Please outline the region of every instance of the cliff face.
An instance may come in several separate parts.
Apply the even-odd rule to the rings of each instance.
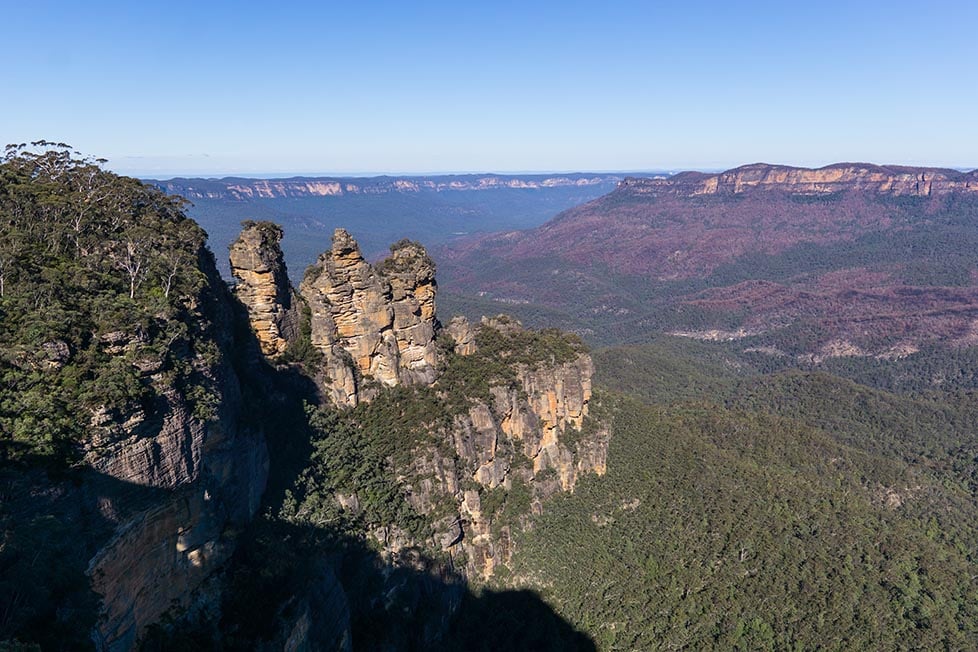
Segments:
[[[366,401],[383,400],[383,387],[412,386],[427,393],[427,433],[416,447],[392,456],[390,473],[401,481],[406,502],[432,526],[433,541],[419,541],[392,524],[374,527],[370,534],[392,558],[418,544],[448,551],[468,576],[487,578],[511,557],[510,530],[556,491],[572,491],[581,473],[605,473],[607,430],[586,422],[591,396],[592,361],[584,350],[561,335],[526,332],[518,322],[504,317],[487,319],[475,326],[458,316],[443,329],[436,316],[435,266],[421,246],[404,240],[394,245],[388,258],[373,266],[365,261],[354,239],[341,228],[334,233],[332,245],[306,273],[299,293],[310,309],[310,343],[322,356],[318,368],[308,369],[330,401],[340,408],[353,408]],[[335,500],[346,510],[357,512],[365,501],[352,486],[349,493],[336,492]],[[277,241],[264,244],[276,250],[258,257],[277,258]],[[444,333],[448,338],[436,343],[437,334]],[[416,409],[406,404],[396,410]]]
[[[593,366],[590,356],[582,353],[572,360],[558,364],[538,364],[518,367],[515,384],[492,386],[490,401],[475,401],[465,414],[456,418],[451,433],[458,483],[437,474],[427,491],[453,497],[458,506],[458,532],[443,521],[440,540],[448,550],[457,545],[456,557],[463,559],[469,576],[489,579],[500,565],[508,565],[514,551],[511,536],[513,527],[519,527],[528,514],[542,512],[545,499],[560,491],[573,491],[579,477],[586,473],[604,474],[606,470],[608,433],[604,426],[582,435],[590,403]],[[508,519],[491,503],[499,498],[499,490],[506,492],[507,498],[521,516]],[[415,497],[417,507],[436,500],[420,490]]]
[[[370,380],[388,387],[402,384],[428,384],[433,380],[437,358],[433,340],[436,326],[434,267],[422,247],[409,243],[401,243],[393,248],[391,257],[375,268],[364,260],[357,244],[346,231],[339,229],[334,234],[332,247],[307,272],[299,290],[311,309],[311,344],[322,353],[325,362],[323,384],[333,401],[340,406],[354,407],[369,391]]]
[[[816,169],[760,164],[747,165],[713,175],[695,172],[686,172],[667,179],[626,179],[620,185],[638,193],[665,193],[683,196],[739,194],[753,190],[778,191],[790,194],[815,195],[849,191],[866,192],[890,196],[936,196],[959,192],[978,192],[978,176],[975,172],[965,173],[950,169],[932,168],[919,168],[851,163],[840,163]]]
[[[489,579],[500,565],[508,564],[513,553],[511,529],[522,527],[529,514],[541,512],[544,501],[558,491],[572,491],[582,473],[605,473],[609,432],[601,425],[586,422],[589,410],[593,365],[589,355],[582,351],[565,354],[559,361],[551,357],[527,361],[511,360],[511,374],[489,379],[486,397],[469,396],[464,409],[454,415],[449,426],[435,429],[434,443],[426,442],[410,453],[411,465],[396,470],[406,481],[405,492],[412,507],[433,522],[434,544],[449,552],[468,576]],[[471,365],[478,368],[488,360],[510,357],[509,344],[528,334],[513,320],[486,319],[473,329],[463,318],[454,318],[452,330],[467,336],[455,342],[456,355],[475,357]],[[403,536],[392,536],[389,531],[379,538],[393,554],[413,543]],[[500,349],[482,352],[476,342],[479,337],[488,337]],[[437,392],[441,386],[437,380],[433,387]]]
[[[148,185],[103,171],[97,161],[79,157],[65,146],[36,143],[35,148],[9,147],[0,165],[0,237],[5,265],[0,304],[0,594],[0,641],[33,641],[44,649],[85,649],[91,639],[99,650],[132,650],[149,627],[170,610],[204,608],[216,595],[204,586],[230,556],[238,533],[256,512],[267,478],[267,451],[263,435],[247,418],[236,363],[236,308],[205,244],[206,234],[181,211],[181,203]]]
[[[179,354],[195,370],[193,385],[184,384],[151,360],[141,360],[147,382],[156,388],[160,398],[150,414],[143,410],[110,416],[96,414],[91,423],[92,437],[86,448],[85,463],[124,488],[100,497],[98,507],[101,514],[115,523],[114,532],[90,561],[89,571],[95,591],[102,596],[101,618],[93,636],[101,650],[132,650],[145,628],[159,621],[164,612],[191,607],[194,601],[208,601],[207,595],[195,595],[195,591],[227,561],[234,549],[234,532],[242,529],[258,509],[268,473],[268,456],[263,435],[241,425],[242,402],[239,380],[229,361],[233,344],[230,329],[232,309],[223,294],[223,285],[212,266],[204,299],[211,314],[195,317],[214,326]],[[155,497],[138,510],[129,510],[132,494],[150,491]],[[206,388],[212,412],[188,394]],[[134,347],[135,338],[126,337],[116,355],[121,358]]]
[[[230,247],[230,271],[238,282],[234,293],[247,308],[252,328],[257,337],[263,354],[273,356],[283,354],[289,345],[298,335],[300,312],[288,279],[287,271],[279,244],[283,233],[278,226],[267,222],[257,223],[247,223],[239,237]]]
[[[565,175],[525,175],[515,176],[493,175],[463,175],[420,177],[382,177],[366,178],[298,177],[287,179],[254,179],[232,178],[219,180],[197,179],[173,179],[159,183],[169,192],[176,193],[189,199],[211,199],[234,200],[298,197],[361,195],[458,191],[488,191],[500,189],[516,189],[525,190],[549,188],[597,186],[614,183],[622,177],[614,175],[569,174]]]

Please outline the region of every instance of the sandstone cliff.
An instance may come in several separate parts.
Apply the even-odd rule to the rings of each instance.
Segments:
[[[392,245],[389,257],[375,265],[368,263],[348,231],[336,229],[331,247],[306,271],[299,294],[309,309],[308,343],[321,355],[303,364],[329,402],[345,411],[370,402],[385,415],[412,412],[424,401],[428,406],[410,449],[391,452],[388,444],[364,433],[358,446],[374,446],[387,455],[388,475],[402,485],[403,499],[430,524],[432,540],[424,542],[392,522],[376,521],[369,531],[392,561],[415,546],[449,554],[469,578],[488,578],[512,556],[511,532],[556,491],[572,491],[581,473],[604,473],[607,450],[607,430],[588,421],[593,364],[579,341],[559,333],[527,331],[516,321],[502,316],[474,325],[457,316],[443,329],[437,318],[435,266],[422,246],[405,240]],[[357,483],[335,486],[325,479],[342,511],[358,513],[372,500]],[[241,248],[237,256],[249,260],[279,260],[278,237],[241,236],[240,244],[252,239],[262,251]],[[258,317],[254,301],[249,306],[252,328],[260,332],[271,319]],[[412,387],[416,393],[386,394],[385,388]],[[276,304],[267,300],[264,314],[275,314]],[[274,284],[267,280],[263,296],[272,297]],[[377,435],[407,441],[403,432]],[[393,505],[374,506],[382,512],[397,511]],[[253,297],[260,293],[237,290],[240,297]],[[349,455],[341,447],[331,449],[334,456]]]
[[[350,233],[338,228],[329,249],[307,270],[299,291],[309,310],[309,341],[320,357],[305,367],[330,403],[345,410],[386,397],[385,388],[407,387],[426,392],[425,396],[399,395],[404,404],[392,410],[415,410],[410,401],[430,401],[429,414],[421,416],[426,433],[412,449],[399,451],[388,459],[389,473],[403,485],[404,499],[431,524],[433,540],[421,542],[392,523],[377,523],[370,534],[392,558],[416,545],[449,552],[470,577],[489,578],[498,564],[506,564],[511,557],[510,530],[557,491],[572,491],[581,473],[604,473],[607,450],[607,430],[587,422],[593,364],[581,345],[561,334],[526,331],[518,322],[501,316],[474,326],[457,316],[443,329],[436,316],[435,265],[421,246],[406,240],[392,245],[390,256],[374,266],[365,260]],[[335,490],[335,499],[345,511],[360,512],[365,499],[356,483]],[[278,238],[252,238],[264,251],[248,251],[248,260],[279,260]],[[251,303],[252,329],[262,330],[271,319],[257,317]],[[385,442],[373,442],[381,450],[389,450]],[[272,296],[271,288],[260,296]]]
[[[172,375],[160,361],[139,359],[147,381],[161,396],[150,415],[141,409],[107,418],[96,414],[91,423],[92,437],[86,448],[85,460],[91,468],[129,488],[100,496],[98,509],[103,516],[115,522],[115,532],[91,560],[89,570],[95,590],[102,596],[102,612],[94,637],[101,650],[131,650],[147,626],[157,622],[168,610],[190,608],[195,591],[222,566],[234,550],[233,532],[243,528],[258,509],[268,473],[268,455],[262,434],[243,426],[240,382],[230,362],[232,310],[212,263],[207,271],[210,282],[203,298],[210,315],[197,315],[201,325],[213,326],[187,341],[176,341],[177,355],[197,371],[190,383]],[[130,510],[132,490],[157,492],[143,509]],[[117,357],[124,358],[138,347],[136,337],[127,335]],[[208,392],[206,407],[196,398],[201,390]]]
[[[473,329],[463,318],[454,318],[451,330],[467,338],[454,343],[456,359],[449,361],[445,377],[435,381],[432,390],[455,405],[449,424],[432,426],[432,434],[406,456],[409,462],[395,471],[404,481],[408,503],[432,522],[434,546],[447,552],[470,578],[489,579],[500,564],[507,565],[512,555],[511,529],[522,527],[530,514],[541,510],[544,501],[558,491],[572,491],[581,473],[605,473],[608,433],[602,425],[588,421],[593,366],[589,355],[582,350],[566,349],[560,355],[526,356],[526,341],[539,336],[510,319],[485,319]],[[416,543],[403,533],[387,528],[373,535],[393,554]]]
[[[311,309],[311,342],[324,358],[323,385],[336,405],[351,407],[370,395],[372,383],[389,387],[402,384],[429,384],[434,378],[437,359],[434,341],[436,324],[434,266],[421,246],[407,242],[399,243],[393,247],[391,257],[376,268],[365,261],[356,242],[345,230],[336,229],[332,246],[307,272],[299,290]]]
[[[273,356],[282,354],[298,336],[300,311],[288,278],[287,271],[279,244],[282,236],[282,231],[278,226],[268,222],[246,222],[240,236],[230,247],[230,270],[236,281],[235,294],[247,309],[252,328],[257,337],[263,354]]]
[[[227,200],[264,199],[288,197],[329,197],[349,195],[371,195],[401,193],[480,192],[502,189],[528,190],[546,188],[598,186],[610,186],[622,178],[618,175],[596,174],[568,174],[564,175],[461,175],[418,177],[337,178],[331,177],[298,177],[286,179],[255,179],[231,178],[218,180],[202,179],[172,179],[158,183],[168,191],[192,199],[218,199]]]
[[[237,340],[236,307],[206,247],[206,233],[182,212],[182,203],[151,186],[101,170],[99,162],[79,156],[65,145],[38,142],[31,148],[10,146],[0,165],[0,240],[6,265],[0,301],[0,609],[0,649],[15,640],[35,642],[43,649],[130,650],[165,613],[201,607],[216,597],[205,585],[229,559],[240,531],[255,514],[267,481],[268,455],[262,431],[246,412],[236,353],[253,347]]]
[[[950,169],[897,166],[884,166],[856,163],[839,163],[816,169],[764,164],[747,165],[716,174],[685,172],[666,179],[626,179],[619,184],[637,193],[654,194],[675,194],[683,196],[739,194],[753,190],[778,191],[790,194],[815,195],[854,191],[867,192],[890,196],[934,196],[960,192],[965,193],[978,192],[978,176],[975,172],[965,173]]]

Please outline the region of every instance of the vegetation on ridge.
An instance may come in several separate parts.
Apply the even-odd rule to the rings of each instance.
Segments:
[[[206,381],[186,366],[190,348],[212,346],[201,334],[209,327],[199,305],[205,280],[200,264],[206,234],[183,214],[181,202],[137,181],[102,171],[98,161],[80,157],[65,146],[54,146],[39,153],[26,146],[9,146],[0,165],[0,418],[0,460],[42,455],[60,464],[72,459],[86,436],[89,420],[100,413],[116,419],[138,408],[152,414],[155,395],[144,374],[150,370],[186,379],[186,393],[196,397],[200,416],[208,416],[213,410]],[[54,144],[41,142],[34,145],[44,148]]]

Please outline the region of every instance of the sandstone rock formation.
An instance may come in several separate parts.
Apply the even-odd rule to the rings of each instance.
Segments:
[[[430,437],[407,455],[409,467],[393,469],[404,480],[407,502],[434,525],[434,542],[420,542],[392,525],[377,528],[370,534],[393,559],[400,551],[421,544],[450,549],[470,577],[490,577],[499,563],[507,563],[512,553],[508,525],[501,527],[494,507],[481,504],[486,492],[509,492],[515,487],[527,499],[521,513],[537,508],[554,492],[572,490],[581,473],[605,473],[608,433],[601,426],[582,437],[591,397],[592,359],[581,349],[558,337],[554,341],[564,347],[561,359],[522,354],[535,338],[519,322],[504,316],[485,318],[475,327],[462,317],[453,318],[444,329],[437,320],[435,266],[421,245],[405,240],[392,245],[390,256],[374,266],[365,260],[351,234],[339,228],[333,235],[332,245],[306,273],[300,288],[301,299],[309,308],[310,345],[322,355],[318,368],[309,370],[325,394],[338,407],[353,407],[376,396],[381,387],[408,385],[431,388],[437,394],[455,391],[439,384],[440,356],[478,356],[480,332],[502,347],[476,363],[499,369],[497,356],[512,356],[502,377],[488,379],[488,394],[456,397],[463,407],[446,421],[432,423]],[[271,287],[280,287],[265,272],[263,290],[240,296],[263,298],[248,304],[253,328],[264,328],[278,314]],[[254,242],[266,252],[239,245],[238,259],[279,261],[278,238],[255,233],[239,238],[239,243]],[[335,497],[347,510],[358,511],[360,502],[356,493]],[[442,331],[454,341],[451,352],[441,351],[434,338]],[[232,263],[239,269],[284,270],[284,266]]]
[[[235,294],[247,308],[250,322],[259,342],[263,355],[272,356],[283,354],[298,335],[300,311],[288,278],[287,271],[279,244],[283,233],[278,226],[269,222],[246,222],[239,238],[230,246],[230,269],[238,284],[235,289]]]
[[[101,618],[93,636],[99,650],[133,650],[144,630],[172,609],[189,607],[195,591],[223,565],[234,551],[233,531],[243,528],[258,509],[268,473],[268,454],[263,436],[241,425],[242,402],[239,381],[228,359],[233,346],[229,297],[222,294],[215,269],[209,269],[208,302],[221,312],[208,316],[222,325],[210,334],[202,333],[173,343],[174,351],[162,355],[178,355],[197,369],[196,388],[208,392],[213,400],[213,411],[200,407],[164,368],[162,362],[132,354],[139,351],[139,335],[119,332],[105,348],[120,360],[130,355],[158,397],[151,414],[138,405],[126,414],[98,411],[91,419],[84,460],[92,475],[90,492],[98,496],[95,508],[110,529],[107,541],[100,544],[87,569],[94,589],[102,598]]]
[[[638,192],[676,194],[683,196],[739,194],[753,190],[778,191],[790,194],[818,195],[849,191],[860,191],[892,196],[934,196],[958,192],[971,193],[978,192],[978,176],[975,172],[965,173],[950,169],[889,166],[855,163],[839,163],[816,169],[800,168],[779,165],[757,164],[746,165],[717,174],[685,172],[666,179],[626,179],[619,184]]]
[[[452,337],[454,344],[454,353],[461,355],[468,355],[475,352],[476,348],[475,339],[475,332],[467,319],[462,316],[454,316],[445,328],[445,332]]]
[[[542,502],[558,491],[572,491],[582,473],[605,473],[609,432],[600,424],[587,431],[593,365],[590,356],[582,351],[564,362],[542,361],[515,364],[515,380],[492,380],[488,399],[471,399],[442,434],[448,447],[425,445],[412,452],[412,467],[398,471],[409,480],[408,500],[417,511],[434,519],[435,543],[450,552],[469,577],[490,578],[499,564],[507,564],[512,556],[511,523],[502,524],[495,507],[482,504],[486,496],[516,491],[527,501],[522,509],[540,511]],[[485,328],[496,332],[498,338],[517,337],[523,332],[519,323],[508,319],[486,319],[474,329],[462,318],[452,319],[451,332],[464,336],[468,355],[477,355],[476,333]],[[453,511],[446,512],[445,503],[456,505]],[[456,352],[463,348],[457,339]]]
[[[354,406],[363,398],[369,396],[370,381],[386,386],[404,384],[428,384],[434,380],[437,357],[434,339],[436,327],[434,265],[421,246],[406,241],[392,247],[392,255],[376,268],[365,261],[355,240],[344,230],[338,228],[334,234],[332,247],[307,272],[299,290],[311,309],[311,344],[322,353],[325,361],[325,386],[334,402],[341,406]]]

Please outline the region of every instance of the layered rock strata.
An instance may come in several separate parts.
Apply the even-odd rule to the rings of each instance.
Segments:
[[[497,512],[500,497],[515,489],[526,501],[519,513],[541,509],[542,502],[557,491],[572,491],[581,473],[605,473],[608,431],[599,427],[582,436],[591,399],[593,367],[590,356],[572,344],[559,361],[548,356],[524,358],[513,352],[534,338],[516,321],[502,316],[474,325],[457,316],[444,329],[437,320],[435,266],[421,245],[404,240],[391,247],[391,256],[375,265],[366,262],[350,233],[337,229],[330,248],[306,271],[299,294],[309,309],[310,345],[322,355],[319,368],[306,370],[315,375],[324,394],[338,407],[349,408],[374,397],[381,387],[412,385],[431,388],[440,395],[450,392],[439,385],[440,356],[478,356],[480,333],[502,346],[500,356],[514,355],[504,376],[489,379],[488,395],[461,398],[465,406],[446,423],[432,426],[431,437],[409,454],[410,465],[392,470],[403,482],[407,501],[433,524],[433,542],[418,542],[393,526],[378,527],[370,535],[393,557],[413,546],[430,544],[448,550],[470,577],[490,577],[499,563],[506,564],[512,555],[509,527]],[[274,250],[252,255],[259,260],[278,260],[278,238],[266,238],[261,244]],[[336,497],[346,510],[357,511],[359,500],[355,494]],[[454,343],[440,351],[435,336],[444,332]],[[495,505],[487,508],[482,501],[493,492]],[[476,362],[498,369],[499,360]]]
[[[528,510],[539,513],[545,500],[559,491],[572,491],[583,473],[605,474],[609,431],[600,424],[584,435],[592,393],[593,364],[589,355],[582,352],[569,361],[516,364],[516,382],[492,382],[489,400],[470,400],[466,411],[456,416],[450,428],[443,433],[449,446],[445,448],[427,446],[414,452],[412,467],[402,474],[415,480],[407,487],[409,501],[419,513],[435,515],[446,500],[456,505],[454,512],[435,521],[435,543],[449,551],[470,577],[490,578],[500,564],[508,564],[512,556],[511,527],[494,508],[483,505],[486,496],[515,491],[524,492]],[[473,328],[462,318],[454,318],[450,330],[468,339],[455,342],[456,351],[466,349],[466,355],[477,353],[475,335],[481,329],[510,329],[513,334],[522,330],[516,321],[501,323],[484,319],[482,324]]]
[[[236,241],[230,246],[230,271],[238,282],[235,288],[235,294],[246,307],[251,325],[264,355],[269,356],[282,355],[298,335],[300,311],[289,281],[286,267],[279,243],[282,237],[282,230],[278,226],[269,222],[245,222],[243,230]]]
[[[92,635],[98,649],[112,651],[133,649],[148,626],[158,622],[167,611],[190,607],[195,592],[226,563],[235,547],[234,531],[241,531],[258,509],[268,474],[268,456],[264,437],[241,424],[242,402],[239,379],[228,359],[234,346],[231,324],[233,312],[215,270],[210,268],[202,302],[213,309],[210,315],[195,314],[190,339],[172,342],[170,351],[149,353],[136,333],[118,333],[103,346],[107,354],[124,361],[130,358],[158,397],[152,406],[134,405],[128,413],[100,410],[91,417],[84,461],[97,497],[92,508],[112,531],[89,562],[88,574],[102,604],[98,625]],[[213,409],[202,406],[202,394],[192,396],[166,369],[162,358],[176,355],[195,369],[195,389],[207,393]],[[221,324],[208,332],[194,332],[197,324]]]
[[[779,165],[753,164],[739,167],[717,174],[694,172],[684,172],[669,178],[647,179],[628,178],[618,184],[639,193],[660,194],[676,194],[684,196],[740,194],[754,190],[784,192],[789,194],[820,195],[851,191],[867,192],[891,196],[934,196],[955,193],[978,193],[978,174],[974,171],[966,173],[951,169],[893,166],[853,163],[838,163],[817,169],[799,168]]]
[[[323,386],[338,406],[351,407],[370,394],[370,381],[386,386],[405,384],[429,384],[434,380],[437,358],[434,340],[436,326],[434,265],[421,246],[405,241],[392,247],[392,255],[376,268],[365,261],[355,240],[345,230],[336,229],[331,247],[307,272],[299,290],[311,310],[311,343],[324,357]]]

